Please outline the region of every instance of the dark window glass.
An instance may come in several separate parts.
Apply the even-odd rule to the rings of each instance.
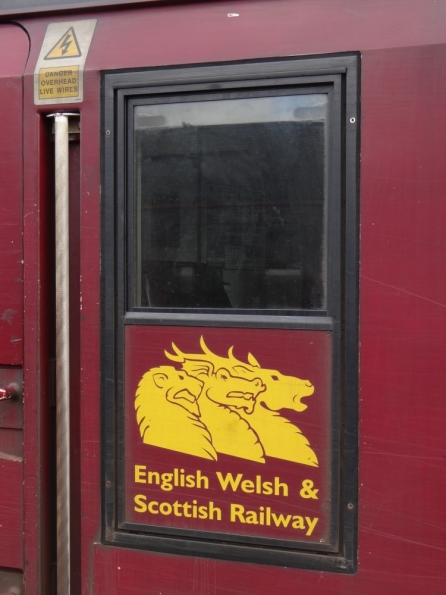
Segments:
[[[326,155],[327,94],[317,94],[196,101],[139,106],[135,108],[135,171],[136,213],[135,304],[140,307],[273,309],[320,309],[326,306]]]

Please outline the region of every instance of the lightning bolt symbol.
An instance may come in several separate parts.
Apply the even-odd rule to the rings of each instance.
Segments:
[[[73,40],[71,38],[71,33],[69,32],[65,37],[60,45],[60,47],[62,50],[62,55],[65,55],[67,52]]]

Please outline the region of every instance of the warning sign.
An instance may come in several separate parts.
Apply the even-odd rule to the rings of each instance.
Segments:
[[[83,101],[83,72],[96,24],[95,18],[87,20],[56,23],[52,23],[48,26],[34,73],[34,103],[40,105],[50,104],[77,103]]]
[[[39,99],[73,97],[77,97],[79,93],[79,65],[65,68],[54,68],[52,67],[39,69]]]
[[[73,26],[72,28],[71,26],[45,57],[45,60],[50,60],[62,58],[68,58],[79,57],[82,55],[76,36]]]

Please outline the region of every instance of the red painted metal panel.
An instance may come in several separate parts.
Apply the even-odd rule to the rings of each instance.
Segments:
[[[0,567],[22,568],[23,562],[23,468],[21,456],[17,456],[18,445],[16,441],[22,441],[22,432],[18,431],[0,429],[0,559]]]
[[[11,25],[0,25],[0,54],[2,58],[0,66],[0,175],[1,183],[0,202],[0,364],[21,364],[23,349],[22,312],[23,314],[22,231],[22,79],[28,53],[29,45],[25,32],[18,27]]]
[[[1,24],[0,29],[0,53],[2,57],[0,68],[0,217],[0,365],[18,365],[22,363],[23,353],[23,338],[22,203],[22,75],[24,71],[29,48],[27,36],[18,26]],[[23,433],[15,428],[22,428],[22,401],[18,400],[0,402],[0,567],[23,568],[23,474],[22,453]],[[19,369],[3,367],[0,371],[3,386],[20,377]]]
[[[444,591],[446,527],[443,504],[446,492],[443,461],[445,412],[445,313],[446,277],[444,270],[445,237],[441,223],[445,221],[444,178],[446,123],[444,114],[446,47],[433,44],[444,43],[446,24],[444,4],[416,0],[400,3],[280,0],[206,3],[98,15],[99,20],[89,57],[85,77],[86,101],[82,104],[81,257],[81,441],[83,452],[81,475],[82,593],[136,594],[157,593],[253,594],[328,592],[332,595],[440,594]],[[361,413],[359,571],[354,577],[161,555],[91,544],[100,539],[99,322],[100,121],[99,70],[343,51],[362,51],[361,296]],[[45,266],[44,254],[32,252],[45,223],[38,206],[39,133],[36,112],[27,114],[27,203],[29,214],[27,247],[29,291],[38,289]],[[30,437],[27,447],[30,462],[24,484],[30,505],[27,558],[31,567],[30,580],[36,579],[37,540],[31,532],[39,527],[35,476],[38,465],[35,449],[38,415],[36,406],[29,405]],[[45,321],[45,302],[28,299],[29,317],[25,327],[29,350],[27,357],[29,382],[40,389],[41,348],[39,329]],[[26,23],[34,42],[28,73],[33,71],[46,26],[44,19]],[[25,105],[33,111],[32,76],[27,76]],[[241,17],[227,18],[228,12],[239,12]]]
[[[98,22],[86,64],[86,70],[112,69],[275,57],[318,54],[443,43],[446,35],[446,17],[443,2],[434,2],[426,9],[426,0],[406,0],[403,8],[396,2],[383,4],[374,0],[364,0],[352,6],[351,0],[254,0],[211,1],[187,3],[178,5],[158,6],[73,15],[73,19],[84,18],[97,18]],[[22,22],[33,39],[27,73],[33,73],[48,22],[67,21],[67,14]],[[237,13],[239,17],[227,17]]]
[[[399,584],[408,594],[420,590],[440,594],[445,570],[446,516],[443,503],[446,491],[444,468],[444,429],[446,410],[443,389],[445,383],[446,283],[444,260],[446,241],[442,223],[446,220],[445,182],[444,165],[446,158],[446,117],[443,109],[446,86],[442,71],[446,62],[446,46],[434,46],[364,54],[363,87],[362,165],[361,340],[361,517],[360,547],[363,565],[381,571],[395,590]]]

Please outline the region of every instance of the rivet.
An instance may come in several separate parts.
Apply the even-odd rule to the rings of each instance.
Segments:
[[[107,130],[105,134],[108,136],[110,136],[111,133],[110,130]]]
[[[356,121],[355,117],[351,117],[350,119],[350,123],[353,124],[356,122]]]

